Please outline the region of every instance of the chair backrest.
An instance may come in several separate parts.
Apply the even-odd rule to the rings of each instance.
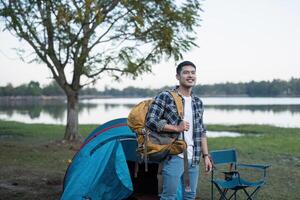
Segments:
[[[237,157],[236,150],[234,149],[226,149],[224,150],[220,150],[212,151],[210,152],[211,158],[215,166],[216,165],[229,164],[233,164],[237,163]]]

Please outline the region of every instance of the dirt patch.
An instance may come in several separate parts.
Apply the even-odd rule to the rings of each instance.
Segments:
[[[19,192],[23,192],[29,190],[29,187],[21,185],[17,182],[9,181],[5,180],[1,180],[0,183],[0,190],[12,191]]]
[[[81,146],[82,146],[82,142],[68,142],[65,140],[55,140],[48,142],[49,143],[42,145],[46,148],[54,148],[58,147],[59,148],[68,149],[75,152],[79,151]]]
[[[58,177],[50,178],[51,177],[44,178],[32,175],[32,174],[24,175],[20,177],[15,177],[10,179],[0,180],[0,199],[11,199],[9,200],[20,199],[28,200],[31,199],[59,199],[60,194],[62,190],[62,178]]]

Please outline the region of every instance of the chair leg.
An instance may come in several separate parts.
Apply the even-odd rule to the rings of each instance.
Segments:
[[[212,180],[211,182],[211,200],[215,199],[214,198],[214,190],[213,192],[214,188],[213,190],[214,185]]]
[[[227,190],[226,189],[222,190],[220,188],[219,193],[220,191],[220,196],[219,200],[224,200],[224,198],[227,200],[226,196]]]
[[[234,191],[228,199],[229,200],[233,197],[235,197],[235,200],[236,200],[236,196],[237,190],[234,190]]]
[[[247,200],[253,200],[253,199],[244,187],[243,190],[247,196],[248,197]]]
[[[228,199],[226,196],[226,195],[229,190],[230,189],[224,189],[223,191],[221,190],[222,191],[221,196],[219,200],[224,200],[222,199],[228,200],[232,199],[233,196],[235,199],[236,200],[236,194],[238,190],[234,190],[234,191],[229,197]]]
[[[226,194],[228,190],[229,189],[226,189],[222,190],[221,188],[216,185],[216,186],[218,190],[220,195],[221,195],[219,199],[220,200],[229,200],[226,196]]]
[[[252,197],[256,194],[261,187],[259,187],[261,186],[257,187],[250,195],[244,187],[243,190],[248,197],[247,200],[254,200]]]
[[[224,189],[223,192],[223,193],[225,197],[228,191],[228,189]],[[229,199],[230,199],[230,198],[229,197]]]

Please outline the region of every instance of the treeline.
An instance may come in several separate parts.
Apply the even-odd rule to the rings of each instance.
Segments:
[[[258,81],[260,82],[253,81],[246,83],[229,83],[231,82],[215,84],[207,85],[209,84],[201,85],[196,85],[193,90],[194,93],[201,96],[234,96],[257,97],[293,97],[300,96],[300,79],[292,78],[288,81],[276,79],[269,81]],[[122,90],[114,89],[108,89],[106,88],[103,92],[99,92],[99,94],[104,96],[125,97],[151,97],[156,95],[160,91],[168,89],[173,87],[166,87],[158,89],[147,89],[143,88],[127,87]]]
[[[193,91],[195,94],[203,96],[231,96],[266,97],[280,97],[287,96],[291,97],[296,96],[300,96],[300,79],[292,78],[288,81],[276,79],[269,81],[258,81],[260,82],[253,81],[246,83],[229,83],[231,82],[208,85],[196,85]],[[42,96],[40,95],[49,96],[64,96],[64,92],[62,90],[57,84],[56,82],[52,82],[42,88],[38,82],[30,81],[32,82],[15,87],[10,84],[6,86],[0,88],[0,96]],[[173,87],[165,87],[158,89],[139,88],[133,87],[128,87],[121,90],[113,88],[107,88],[103,91],[99,91],[95,88],[88,88],[81,89],[80,95],[102,96],[109,97],[151,97],[156,95],[160,91],[168,89]]]
[[[281,80],[279,79],[275,79],[271,81],[258,81],[260,82],[253,81],[246,83],[227,83],[208,85],[198,85],[194,87],[194,92],[200,95],[209,96],[237,96],[260,97],[269,97],[292,96],[300,96],[300,79],[292,78],[288,81]]]
[[[0,96],[43,96],[41,95],[48,96],[63,96],[64,94],[63,90],[60,88],[56,82],[52,82],[44,87],[43,88],[41,87],[39,82],[31,81],[27,84],[23,84],[19,86],[15,87],[12,86],[12,84],[7,84],[6,86],[2,87],[0,87]]]

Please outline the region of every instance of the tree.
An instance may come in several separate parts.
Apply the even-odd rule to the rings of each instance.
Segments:
[[[191,47],[196,46],[194,28],[198,26],[200,6],[198,0],[188,0],[177,5],[175,1],[167,0],[63,0],[59,1],[53,0],[0,0],[0,15],[5,23],[5,28],[17,37],[26,41],[34,50],[36,57],[36,61],[45,63],[52,73],[53,77],[66,94],[68,103],[67,120],[65,139],[74,140],[78,138],[78,93],[81,88],[108,74],[114,79],[119,79],[121,75],[135,78],[142,73],[151,72],[151,64],[157,63],[164,58],[173,58],[178,61],[182,56],[182,52],[188,51]]]
[[[46,96],[60,96],[64,95],[64,92],[57,83],[58,82],[53,81],[51,82],[42,89],[42,94]]]
[[[292,77],[289,82],[290,88],[289,86],[290,90],[289,92],[293,95],[296,96],[299,96],[300,94],[300,81],[299,77],[298,79]]]
[[[39,82],[31,81],[30,82],[27,87],[28,87],[27,89],[29,94],[33,96],[40,96],[42,93],[42,88],[41,90]]]

